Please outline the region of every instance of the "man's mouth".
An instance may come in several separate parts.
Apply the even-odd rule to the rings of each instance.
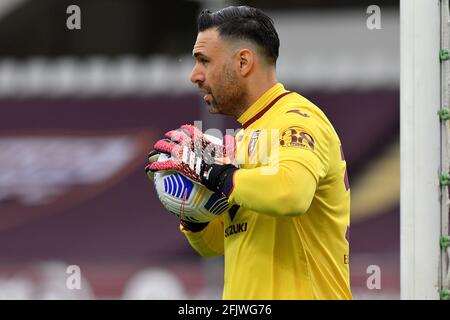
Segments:
[[[203,99],[208,105],[211,105],[213,98],[211,91],[209,90],[205,87],[198,87],[199,91],[204,94]]]
[[[206,94],[203,98],[203,99],[209,106],[211,103],[212,99],[212,95],[210,94]]]

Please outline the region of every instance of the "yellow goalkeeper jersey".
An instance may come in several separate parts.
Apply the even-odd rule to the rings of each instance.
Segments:
[[[204,256],[224,255],[225,265],[223,299],[351,299],[349,268],[349,248],[350,192],[343,150],[338,136],[327,118],[319,108],[299,94],[286,91],[282,84],[278,83],[257,100],[238,120],[245,128],[236,134],[237,150],[237,162],[240,169],[235,172],[233,188],[229,198],[232,209],[224,215],[210,222],[206,228],[199,232],[191,232],[180,227],[193,248]]]

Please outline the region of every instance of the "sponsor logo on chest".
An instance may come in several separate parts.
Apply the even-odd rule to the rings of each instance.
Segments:
[[[228,226],[224,231],[224,234],[225,238],[229,237],[229,236],[247,231],[247,222],[242,222],[244,223],[239,223]]]

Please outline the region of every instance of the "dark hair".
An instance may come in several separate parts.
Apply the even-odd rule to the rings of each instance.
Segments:
[[[253,42],[261,48],[269,61],[275,65],[279,54],[279,38],[274,26],[272,19],[259,9],[247,6],[230,6],[213,13],[208,10],[203,10],[198,17],[198,33],[217,26],[220,36],[249,40]]]

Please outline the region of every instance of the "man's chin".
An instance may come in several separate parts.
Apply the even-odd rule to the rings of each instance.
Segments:
[[[212,104],[208,104],[208,112],[211,114],[219,114],[220,112],[220,111],[217,107]]]

